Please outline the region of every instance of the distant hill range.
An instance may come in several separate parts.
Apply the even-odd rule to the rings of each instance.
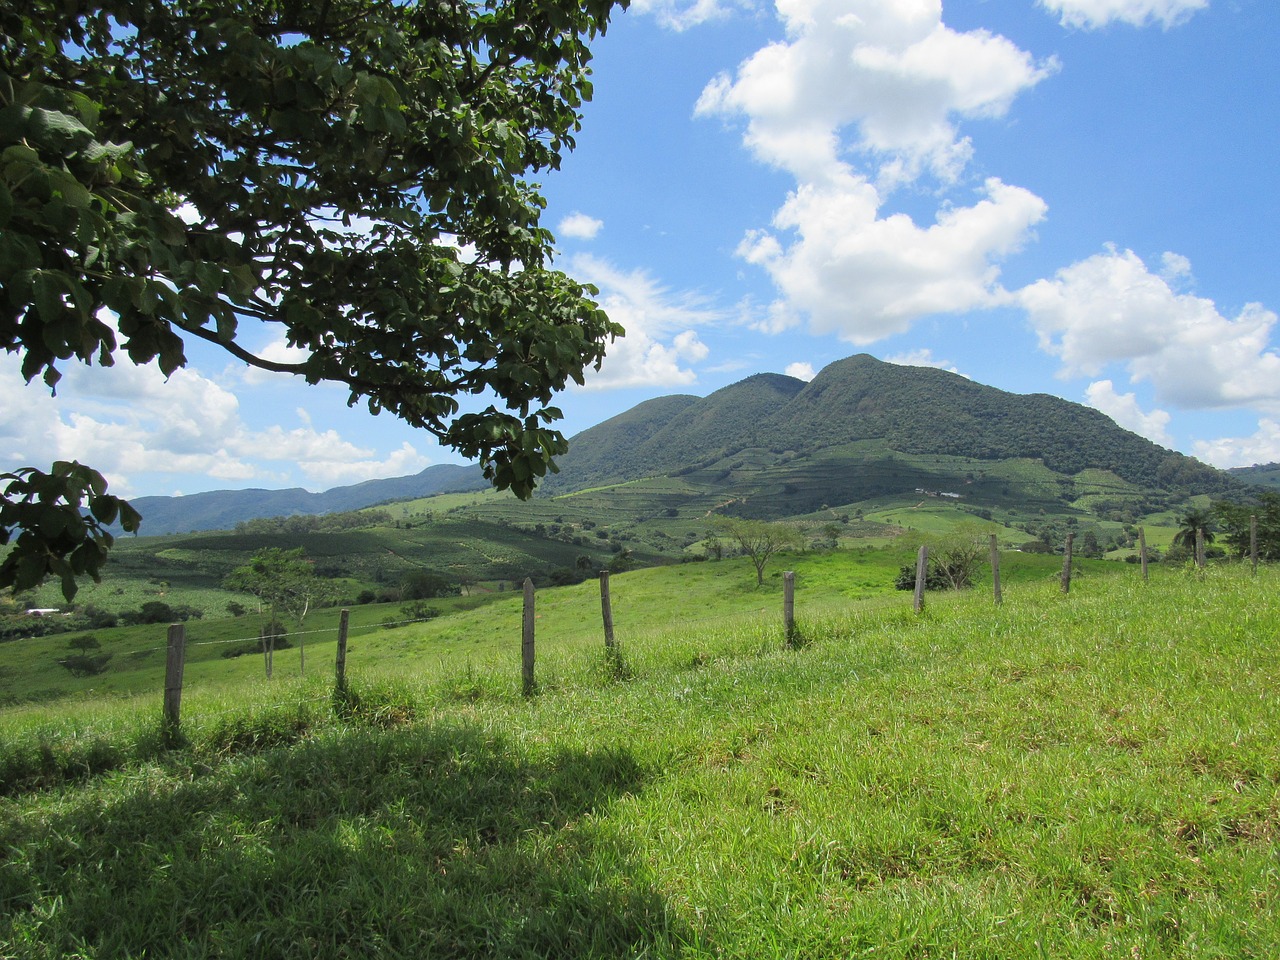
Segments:
[[[539,495],[561,496],[586,489],[659,477],[677,479],[690,494],[722,493],[729,512],[762,516],[793,516],[878,497],[942,491],[977,505],[1030,507],[1071,504],[1092,513],[1142,512],[1198,494],[1222,495],[1255,483],[1280,483],[1277,465],[1228,474],[1123,429],[1098,410],[1045,394],[1020,395],[1005,392],[938,369],[887,364],[863,353],[828,365],[811,382],[776,374],[756,374],[702,398],[682,394],[649,400],[572,438],[557,475],[548,476]],[[485,487],[479,467],[441,465],[414,476],[368,482],[315,494],[300,489],[221,491],[175,498],[149,497],[137,499],[146,534],[226,528],[253,518],[354,510],[389,501]]]
[[[129,501],[143,516],[142,535],[154,535],[193,531],[232,529],[238,522],[267,517],[322,514],[356,510],[392,501],[425,497],[443,493],[481,489],[488,485],[480,468],[475,465],[440,464],[411,476],[374,480],[314,493],[301,488],[277,490],[255,489],[214,491],[175,497],[152,496]]]
[[[1280,463],[1270,463],[1261,465],[1255,465],[1248,467],[1232,468],[1227,471],[1234,477],[1246,483],[1273,489],[1280,489]]]

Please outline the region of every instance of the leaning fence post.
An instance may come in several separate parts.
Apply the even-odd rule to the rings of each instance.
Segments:
[[[1140,558],[1142,575],[1144,582],[1149,579],[1147,547],[1144,528],[1140,527],[1138,532],[1139,536],[1139,540]]]
[[[1066,539],[1064,550],[1064,560],[1061,578],[1061,592],[1064,594],[1069,594],[1072,570],[1072,558],[1074,534],[1068,533]]]
[[[340,617],[338,629],[337,652],[335,671],[335,678],[336,686],[339,691],[345,691],[346,685],[345,670],[349,624],[349,609],[344,608],[340,612]]]
[[[797,639],[794,610],[795,572],[788,571],[783,574],[784,588],[784,602],[783,606],[785,637],[785,641],[788,646],[795,646]]]
[[[1250,524],[1250,552],[1252,572],[1256,577],[1258,562],[1257,515],[1251,515]]]
[[[599,575],[600,591],[605,646],[607,651],[613,651],[616,645],[615,640],[613,618],[611,607],[609,576],[609,571],[601,571]]]
[[[165,685],[163,709],[163,719],[166,736],[170,738],[177,736],[180,722],[180,711],[185,655],[185,627],[181,623],[170,625],[168,629]]]
[[[997,535],[991,534],[989,539],[990,545],[990,559],[993,575],[993,585],[994,603],[998,605],[1002,604],[1002,593],[1001,589]]]
[[[522,687],[524,696],[531,696],[535,690],[535,677],[534,673],[535,657],[535,621],[534,588],[531,578],[525,578],[523,585],[523,624],[522,647]]]
[[[921,545],[918,551],[916,570],[916,577],[913,604],[915,613],[920,614],[923,608],[924,600],[923,596],[927,575],[928,550],[926,545]]]

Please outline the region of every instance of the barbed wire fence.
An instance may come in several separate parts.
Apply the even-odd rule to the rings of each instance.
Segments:
[[[165,647],[148,648],[167,653],[162,717],[166,738],[177,740],[181,722],[181,703],[186,650],[194,647],[265,642],[265,636],[186,642],[184,623],[170,625]],[[524,579],[521,627],[521,692],[526,698],[537,694],[536,664],[537,634],[536,592],[531,578]],[[276,639],[336,635],[337,645],[334,671],[334,690],[339,696],[347,694],[347,655],[350,626],[350,609],[342,608],[337,626],[272,634]],[[599,573],[601,627],[606,663],[616,666],[623,663],[616,633],[609,571]],[[797,627],[795,609],[795,572],[786,570],[783,575],[782,620],[783,645],[797,647],[803,642]],[[917,557],[913,597],[913,612],[918,615],[924,611],[924,593],[929,570],[928,546],[920,546]],[[993,601],[997,606],[1003,603],[997,535],[989,535],[989,561],[992,573]],[[1069,533],[1063,546],[1063,568],[1058,578],[1063,595],[1070,593],[1074,560],[1074,535]],[[741,614],[728,617],[722,614],[704,617],[681,616],[675,621],[682,625],[741,621]],[[434,616],[382,621],[359,628],[392,628],[430,622]],[[1144,527],[1137,530],[1142,581],[1149,580],[1148,553]],[[1194,560],[1198,569],[1205,569],[1205,553],[1202,533],[1197,538]],[[1253,571],[1257,571],[1256,532],[1250,553]],[[315,697],[309,702],[318,702],[328,697]],[[766,616],[767,606],[759,612]]]

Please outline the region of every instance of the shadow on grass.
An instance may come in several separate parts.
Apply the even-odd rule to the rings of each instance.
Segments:
[[[651,880],[609,830],[606,806],[642,786],[643,770],[628,750],[548,753],[495,739],[473,728],[422,728],[389,731],[344,729],[296,746],[186,771],[148,769],[108,779],[27,812],[0,811],[0,953],[31,956],[496,957],[673,957],[684,939]]]

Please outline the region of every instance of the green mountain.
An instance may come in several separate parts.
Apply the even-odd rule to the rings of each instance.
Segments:
[[[701,398],[682,395],[649,400],[570,439],[570,451],[560,459],[561,473],[547,484],[547,490],[573,489],[674,472],[712,456],[744,445],[743,437],[758,440],[758,428],[805,387],[802,380],[775,374],[758,374]]]
[[[1103,518],[1128,520],[1202,494],[1217,496],[1266,479],[1263,474],[1233,477],[1122,429],[1097,410],[1044,394],[1016,395],[941,370],[889,364],[863,354],[828,365],[810,383],[777,374],[757,374],[703,397],[676,395],[652,399],[574,436],[557,475],[548,476],[535,501],[580,492],[665,477],[664,486],[626,491],[635,518],[684,510],[704,515],[710,510],[768,517],[792,516],[887,497],[948,493],[968,509],[1071,510]],[[219,491],[176,498],[150,497],[137,500],[147,535],[228,528],[255,518],[354,510],[382,503],[487,487],[477,466],[440,465],[410,477],[373,481],[314,494],[300,489]],[[480,511],[519,524],[539,511],[506,498]],[[559,509],[540,521],[555,522]]]
[[[776,374],[755,375],[700,399],[677,397],[651,401],[575,436],[548,493],[559,493],[662,476],[678,476],[697,487],[712,487],[736,500],[738,512],[775,516],[810,513],[825,505],[857,503],[868,498],[927,491],[982,505],[1071,503],[1088,496],[1092,508],[1147,502],[1226,492],[1239,486],[1229,475],[1125,430],[1097,410],[1048,395],[1011,394],[938,369],[891,365],[864,354],[830,364],[809,383]]]

